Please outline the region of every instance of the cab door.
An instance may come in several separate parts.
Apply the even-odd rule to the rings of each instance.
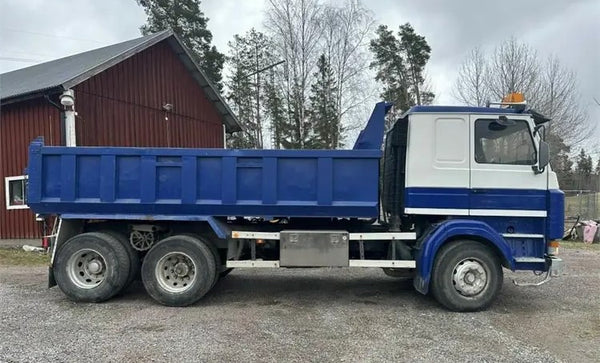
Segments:
[[[546,217],[546,192],[548,184],[547,171],[534,171],[538,161],[538,146],[533,136],[533,122],[529,116],[508,114],[504,116],[484,115],[470,115],[471,139],[471,153],[469,215],[476,216],[532,217]]]

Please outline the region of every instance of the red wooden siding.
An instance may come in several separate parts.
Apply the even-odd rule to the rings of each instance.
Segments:
[[[222,119],[216,108],[208,99],[198,84],[173,52],[167,42],[162,42],[141,52],[75,87],[78,137],[78,145],[99,146],[147,146],[170,147],[223,147],[223,136]],[[161,107],[167,103],[174,105],[172,111],[166,112]]]
[[[213,104],[209,101],[201,88],[169,46],[166,40],[131,57],[74,87],[75,91],[76,124],[78,145],[91,146],[137,146],[222,148],[223,144],[222,118]],[[0,173],[2,188],[0,195],[0,238],[37,238],[41,236],[40,227],[30,209],[6,210],[5,203],[4,177],[22,175],[27,163],[27,147],[36,136],[44,136],[47,145],[60,145],[60,111],[41,98],[3,106],[0,112]],[[174,105],[171,112],[164,111],[162,107],[166,102]]]
[[[44,136],[46,145],[60,145],[60,114],[58,110],[43,99],[37,99],[0,107],[0,174],[2,186],[0,196],[0,238],[35,238],[41,235],[39,223],[34,221],[34,214],[28,209],[7,210],[5,198],[5,177],[22,175],[27,165],[27,152],[29,144],[33,139],[39,136]]]

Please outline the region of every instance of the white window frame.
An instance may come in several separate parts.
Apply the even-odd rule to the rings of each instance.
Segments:
[[[25,209],[29,209],[29,206],[27,204],[17,205],[11,205],[10,202],[11,198],[10,193],[10,187],[9,187],[11,182],[18,181],[27,180],[29,176],[25,175],[19,175],[21,176],[17,176],[5,177],[5,197],[6,209],[9,210]],[[26,193],[26,191],[23,192]]]

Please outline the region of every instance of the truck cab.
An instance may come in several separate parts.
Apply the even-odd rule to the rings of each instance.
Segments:
[[[503,262],[504,266],[514,270],[529,270],[548,271],[550,264],[559,265],[561,261],[554,258],[556,240],[562,238],[564,218],[564,195],[559,189],[556,173],[552,171],[549,162],[549,146],[543,139],[544,126],[549,120],[535,112],[522,108],[431,106],[417,106],[412,108],[397,121],[387,135],[384,162],[383,218],[394,228],[416,228],[424,246],[434,240],[442,241],[468,239],[491,241],[506,256],[512,256]],[[432,264],[421,262],[414,287],[426,294],[430,285],[428,278]],[[437,232],[444,235],[434,238]]]

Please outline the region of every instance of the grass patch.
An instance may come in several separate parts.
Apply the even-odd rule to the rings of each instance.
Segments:
[[[565,241],[561,241],[560,243],[560,247],[571,249],[589,250],[594,251],[600,251],[600,244],[598,243],[590,244],[586,244],[582,242]]]
[[[50,259],[50,255],[42,253],[36,252],[28,252],[21,249],[11,248],[0,248],[0,265],[7,265],[32,266],[47,265]]]

